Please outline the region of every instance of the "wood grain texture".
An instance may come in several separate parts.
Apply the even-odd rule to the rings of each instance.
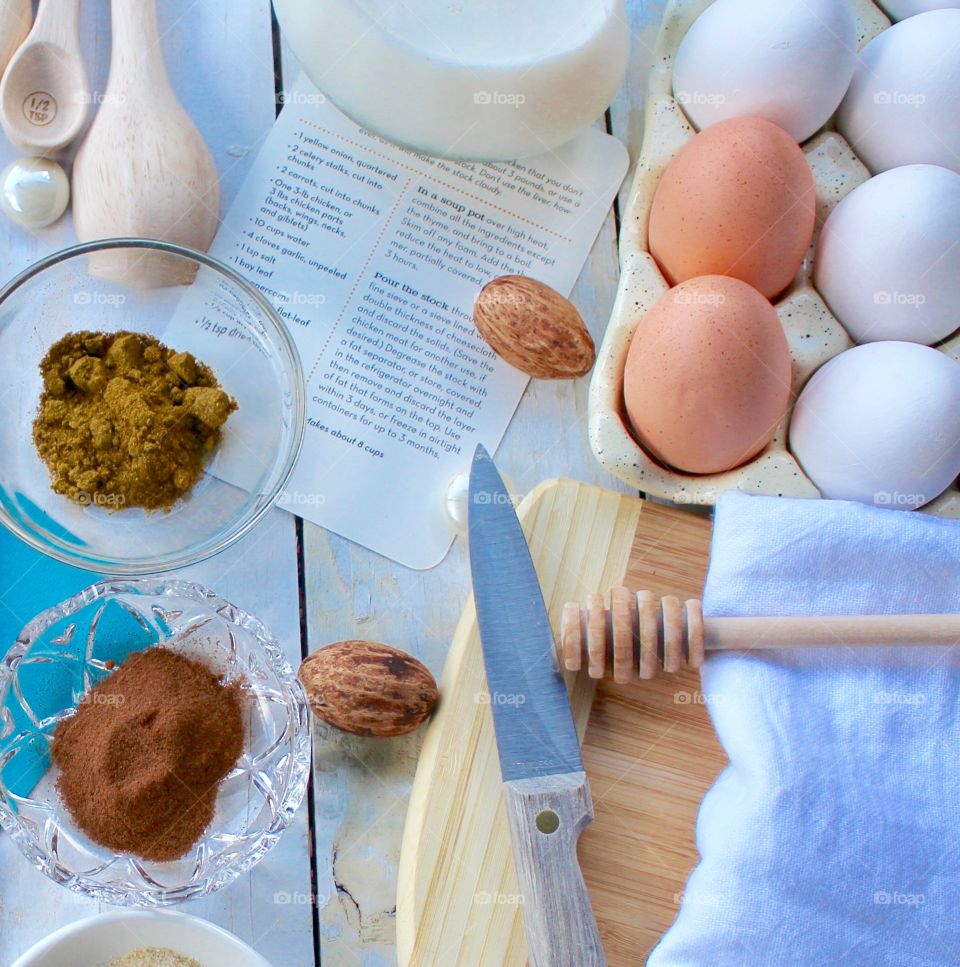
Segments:
[[[394,915],[400,835],[422,735],[389,740],[358,740],[319,730],[315,747],[317,884],[309,883],[307,824],[299,822],[251,876],[207,901],[186,907],[242,935],[278,967],[313,965],[310,924],[312,903],[318,904],[324,964],[378,967],[394,964]],[[225,210],[269,127],[274,111],[268,1],[165,0],[159,7],[160,32],[173,88],[215,155]],[[468,570],[460,540],[442,566],[426,573],[411,572],[308,524],[304,534],[307,623],[313,647],[357,634],[402,646],[422,658],[437,674],[443,666],[453,629],[468,594]],[[586,382],[532,383],[496,457],[518,492],[529,492],[537,482],[559,473],[616,488],[623,486],[600,468],[590,454],[586,434]],[[263,617],[294,652],[297,617],[292,517],[277,511],[236,549],[195,575]],[[6,838],[0,836],[0,963],[9,963],[33,941],[64,922],[97,910],[31,871]],[[615,218],[610,212],[572,296],[597,343],[609,317],[617,281]],[[628,78],[611,111],[612,129],[635,154],[640,138],[640,115],[633,107],[643,103],[647,52],[644,39],[663,7],[660,0],[629,0],[636,49]],[[69,217],[52,227],[30,235],[0,224],[0,270],[6,279],[42,255],[76,241]],[[110,37],[108,4],[99,2],[83,9],[81,39],[96,104],[105,88]],[[0,164],[18,156],[10,145],[0,144]],[[298,71],[291,57],[283,56],[286,80]],[[11,6],[30,7],[24,0],[0,0],[0,11]],[[0,48],[8,34],[0,28]]]
[[[473,601],[469,602],[455,634],[441,681],[441,707],[428,728],[408,811],[397,898],[397,952],[399,963],[422,966],[452,963],[472,965],[525,963],[526,952],[518,899],[520,891],[511,854],[492,719],[484,701],[486,685]],[[595,487],[567,481],[542,485],[525,500],[519,511],[554,627],[571,589],[578,589],[573,600],[623,582],[642,503]],[[575,720],[581,736],[589,713],[594,683],[583,674],[568,677]]]
[[[697,860],[693,829],[702,796],[727,762],[709,722],[697,672],[688,669],[677,674],[623,685],[605,681],[598,684],[584,744],[584,760],[593,793],[595,818],[581,838],[580,860],[600,924],[609,963],[614,967],[641,964],[676,915],[688,873]],[[672,594],[682,598],[701,596],[709,557],[710,521],[702,516],[645,501],[622,584],[632,590],[648,589],[656,596]]]
[[[523,923],[531,967],[603,967],[606,963],[596,921],[576,854],[580,834],[594,816],[587,775],[581,772],[511,781],[504,784],[504,793],[520,892]]]
[[[575,717],[581,729],[588,718],[583,755],[593,795],[595,818],[581,836],[579,857],[610,965],[637,964],[672,921],[686,877],[694,862],[693,825],[700,798],[725,761],[703,708],[698,676],[690,671],[652,681],[621,684],[604,681],[595,688],[584,670],[568,678]],[[485,685],[473,604],[468,604],[456,633],[441,683],[443,702],[428,731],[412,793],[401,860],[397,926],[399,964],[423,967],[525,964],[526,954],[518,893],[489,708],[474,701]],[[622,584],[634,591],[647,587],[656,595],[700,596],[707,562],[711,524],[701,516],[569,482],[547,484],[526,500],[520,512],[554,627],[558,628],[567,586],[581,587],[580,597]]]
[[[953,614],[862,615],[809,617],[738,617],[705,619],[706,648],[710,650],[739,650],[818,647],[925,646],[956,646],[960,640],[960,617]]]

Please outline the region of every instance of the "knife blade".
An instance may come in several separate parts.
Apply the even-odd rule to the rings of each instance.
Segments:
[[[511,497],[486,449],[478,445],[471,471],[468,501],[469,553],[476,609],[513,848],[521,894],[524,927],[532,967],[599,967],[607,962],[576,854],[578,835],[593,818],[593,807],[573,718],[539,581]]]

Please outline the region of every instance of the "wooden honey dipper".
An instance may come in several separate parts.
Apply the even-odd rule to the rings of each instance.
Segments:
[[[701,666],[705,651],[746,650],[800,647],[902,645],[951,645],[960,643],[960,614],[894,615],[729,617],[703,618],[700,599],[690,599],[683,603],[674,596],[656,597],[651,591],[632,592],[621,586],[611,591],[609,610],[601,594],[589,595],[585,608],[574,602],[563,607],[560,640],[564,666],[568,671],[579,671],[586,657],[589,678],[604,678],[610,664],[615,682],[626,683],[637,677],[650,680],[658,674],[660,663],[667,674]]]

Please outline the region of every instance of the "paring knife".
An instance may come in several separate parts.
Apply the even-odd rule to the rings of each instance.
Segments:
[[[474,457],[469,488],[469,550],[475,601],[521,897],[530,964],[534,967],[595,967],[606,963],[598,929],[575,852],[579,834],[593,818],[593,807],[565,683],[560,672],[555,645],[539,582],[511,499],[488,452],[480,445]]]

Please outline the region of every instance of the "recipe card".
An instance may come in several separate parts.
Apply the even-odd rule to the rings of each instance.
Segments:
[[[569,295],[625,174],[629,159],[621,142],[597,130],[587,130],[570,144],[531,160],[507,164],[461,163],[425,156],[392,144],[352,123],[304,79],[288,94],[283,111],[222,225],[210,252],[258,285],[283,317],[299,348],[305,371],[308,420],[302,456],[280,506],[407,566],[423,570],[441,562],[455,537],[443,505],[450,481],[469,467],[477,442],[495,451],[525,389],[527,377],[497,358],[472,323],[472,305],[481,285],[501,274],[528,274]],[[230,339],[209,314],[198,325],[208,339]],[[203,353],[203,342],[194,338],[192,348]]]

